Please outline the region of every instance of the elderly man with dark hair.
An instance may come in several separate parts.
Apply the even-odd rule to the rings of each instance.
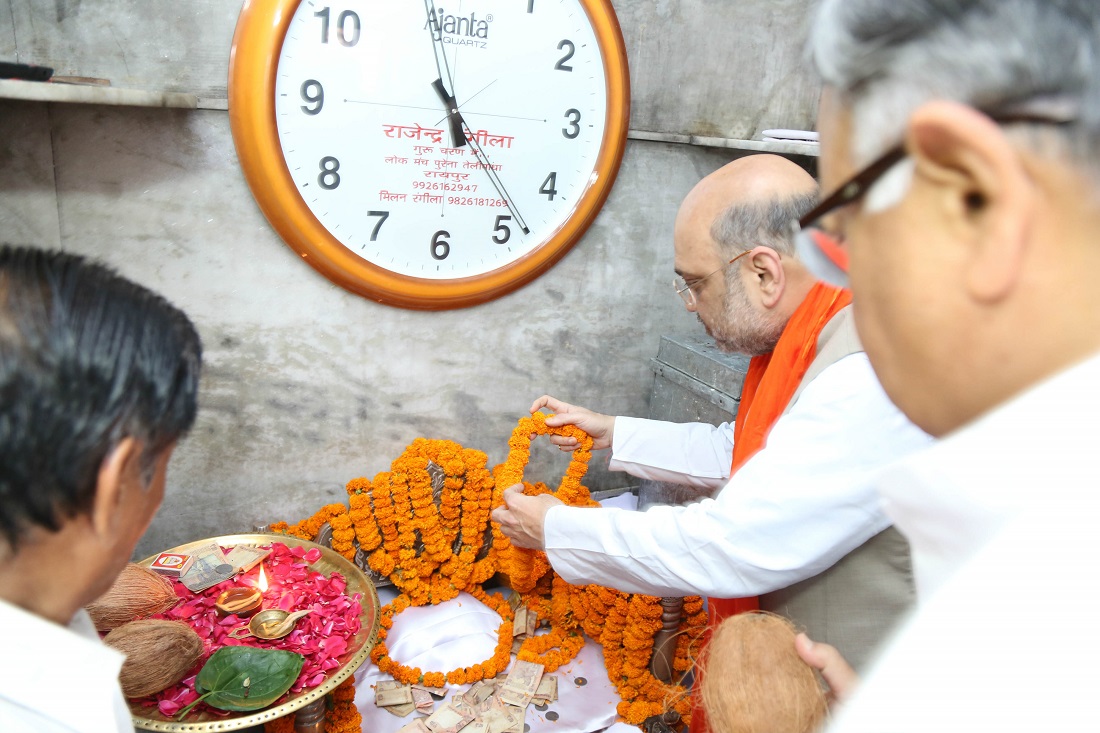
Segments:
[[[905,419],[883,394],[853,331],[847,292],[818,283],[794,255],[789,220],[811,208],[817,196],[813,179],[791,162],[773,155],[741,158],[704,179],[684,200],[675,224],[675,263],[682,280],[677,289],[722,348],[752,355],[735,426],[669,423],[601,415],[546,396],[535,402],[532,411],[547,407],[557,412],[548,425],[576,424],[594,437],[596,448],[612,448],[612,467],[646,478],[692,484],[718,493],[691,506],[659,506],[640,512],[565,507],[551,496],[527,497],[516,486],[505,492],[506,505],[493,513],[505,533],[518,545],[545,549],[555,570],[570,583],[595,583],[651,595],[709,595],[713,621],[756,604],[783,614],[839,647],[858,664],[868,656],[912,598],[907,548],[880,510],[871,479],[886,463],[927,445],[929,438]],[[556,437],[551,440],[567,451],[576,447],[574,440]]]
[[[0,245],[0,623],[5,639],[0,675],[0,732],[132,733],[133,725],[117,679],[123,656],[102,644],[83,607],[106,591],[128,561],[163,498],[166,470],[173,448],[194,422],[201,355],[200,339],[187,317],[160,297],[101,266],[68,254]]]
[[[812,31],[811,52],[826,83],[819,118],[822,186],[835,194],[802,220],[803,232],[822,229],[812,238],[839,271],[849,264],[859,332],[886,391],[914,422],[943,440],[886,472],[879,482],[888,513],[912,544],[920,607],[840,715],[837,731],[1078,730],[1092,725],[1093,664],[1100,655],[1100,640],[1091,618],[1074,615],[1095,606],[1091,578],[1100,559],[1094,429],[1100,403],[1100,28],[1100,5],[1093,0],[824,0]]]

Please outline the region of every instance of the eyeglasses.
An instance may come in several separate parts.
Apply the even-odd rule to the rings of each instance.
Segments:
[[[689,283],[681,276],[676,276],[673,282],[673,286],[676,292],[681,298],[687,307],[692,308],[698,305],[694,288],[708,278],[722,271],[730,265],[751,252],[751,249],[745,251],[731,259],[722,266],[712,272]]]
[[[843,207],[857,202],[889,171],[908,155],[903,143],[899,143],[854,175],[812,210],[791,225],[797,254],[815,276],[827,283],[848,288],[848,255],[843,235],[830,233],[818,224],[821,219]],[[1000,124],[1023,123],[1063,125],[1076,121],[1077,115],[1069,109],[1055,109],[1037,114],[1017,108],[1011,112],[985,113],[994,121]]]

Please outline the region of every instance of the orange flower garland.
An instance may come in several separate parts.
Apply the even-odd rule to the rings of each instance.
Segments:
[[[332,708],[326,712],[324,733],[361,733],[362,717],[355,704],[355,683],[354,676],[351,676],[337,687],[332,694]]]
[[[509,666],[512,635],[512,609],[500,595],[489,596],[480,586],[496,571],[491,553],[480,559],[492,504],[493,478],[485,466],[487,456],[479,451],[465,449],[450,441],[418,439],[391,465],[391,472],[378,474],[372,486],[374,518],[382,540],[369,559],[372,568],[386,573],[402,593],[382,609],[379,640],[372,652],[372,660],[384,671],[399,680],[440,687],[446,683],[463,684],[494,676]],[[409,607],[441,603],[456,596],[464,590],[502,615],[495,654],[483,663],[442,673],[410,668],[391,658],[384,640],[396,614]],[[431,477],[427,469],[429,460],[443,469],[444,477],[438,509],[433,499]],[[423,544],[423,553],[415,552],[417,537]]]
[[[314,540],[322,525],[328,522],[333,530],[333,549],[350,560],[354,560],[355,549],[351,542],[354,532],[351,528],[351,521],[349,517],[347,508],[342,504],[330,504],[324,506],[313,516],[294,525],[289,525],[285,522],[275,522],[270,527],[270,531],[294,536],[310,541]]]
[[[571,462],[554,495],[568,505],[578,505],[582,499],[589,499],[588,492],[579,482],[586,472],[593,442],[591,437],[575,426],[551,427],[546,424],[546,414],[538,412],[520,419],[509,440],[509,454],[505,463],[495,469],[496,485],[493,503],[494,507],[503,504],[503,490],[522,482],[524,469],[529,461],[532,435],[554,434],[575,437],[580,445],[571,455]],[[494,549],[500,569],[508,576],[513,588],[520,593],[528,593],[537,581],[551,569],[545,553],[512,546],[510,540],[501,530],[499,524],[493,524]],[[529,493],[525,485],[525,493]]]
[[[382,609],[378,640],[371,654],[371,658],[381,671],[406,684],[421,684],[431,687],[443,687],[444,683],[459,685],[470,683],[495,676],[506,669],[510,662],[514,614],[507,600],[499,594],[488,594],[482,588],[472,587],[466,591],[498,613],[503,619],[498,631],[498,641],[492,657],[471,667],[459,668],[446,673],[424,672],[419,668],[411,668],[401,664],[390,657],[385,641],[392,626],[394,616],[414,604],[407,595],[401,594]]]
[[[339,503],[328,505],[298,524],[276,523],[271,528],[311,540],[326,520],[333,529],[333,547],[351,559],[358,548],[367,554],[370,568],[392,579],[401,594],[381,610],[379,639],[370,656],[380,669],[401,681],[438,687],[471,683],[503,672],[510,662],[513,611],[504,598],[486,593],[481,586],[498,571],[506,573],[525,604],[551,625],[550,632],[525,639],[517,658],[543,664],[549,673],[577,657],[586,635],[602,644],[609,678],[622,699],[617,713],[635,726],[651,716],[674,710],[690,721],[691,700],[680,681],[693,666],[707,618],[700,598],[686,598],[672,666],[679,679],[665,685],[649,672],[654,636],[662,626],[659,598],[619,592],[602,586],[572,586],[553,572],[544,553],[515,548],[490,519],[490,511],[503,503],[503,489],[521,482],[527,495],[551,493],[545,484],[523,482],[523,473],[530,456],[531,436],[551,433],[575,437],[580,443],[554,495],[570,506],[598,506],[581,483],[591,456],[592,439],[576,427],[550,428],[545,423],[546,415],[538,413],[520,419],[510,439],[507,461],[488,472],[485,454],[448,441],[417,439],[392,463],[389,471],[347,482],[350,510]],[[389,656],[386,639],[395,615],[411,606],[436,604],[452,598],[464,590],[498,612],[502,620],[493,656],[478,664],[445,672],[409,668]],[[357,731],[361,723],[345,708],[327,732]],[[429,462],[442,468],[443,480],[436,499]],[[491,523],[493,547],[483,547]],[[354,708],[353,687],[349,704]]]

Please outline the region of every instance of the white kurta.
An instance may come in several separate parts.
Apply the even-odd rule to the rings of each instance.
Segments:
[[[1099,593],[1092,582],[1100,562],[1100,477],[1097,473],[1097,416],[1100,412],[1100,356],[1046,382],[885,473],[881,484],[888,512],[911,542],[920,608],[903,626],[830,730],[835,731],[1070,731],[1095,729],[1096,660],[1100,659],[1100,631],[1093,613]]]
[[[757,596],[817,575],[888,526],[872,479],[889,463],[929,444],[930,438],[909,422],[885,396],[864,353],[846,356],[820,373],[770,432],[765,448],[748,461],[727,484],[732,454],[732,428],[728,425],[677,424],[618,417],[615,424],[612,467],[646,478],[722,488],[717,497],[686,506],[659,506],[640,512],[563,507],[549,509],[544,526],[546,549],[555,570],[571,583],[599,583],[624,591],[660,595],[706,595],[728,598]]]
[[[0,732],[10,733],[133,733],[132,720],[118,681],[124,655],[102,644],[89,616],[81,609],[66,628],[0,600],[0,628],[3,634],[3,652],[0,656]]]

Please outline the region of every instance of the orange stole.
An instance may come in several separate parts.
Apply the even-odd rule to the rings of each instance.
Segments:
[[[773,351],[769,354],[753,357],[745,378],[734,428],[734,444],[731,476],[765,445],[768,432],[784,412],[816,355],[818,335],[828,321],[852,301],[849,291],[818,283],[812,288],[786,325]],[[758,598],[752,597],[736,599],[708,598],[709,625],[704,642],[704,648],[712,629],[725,618],[735,614],[758,609]],[[697,668],[695,683],[695,703],[692,715],[691,733],[706,733],[707,727],[698,691],[701,674]]]

